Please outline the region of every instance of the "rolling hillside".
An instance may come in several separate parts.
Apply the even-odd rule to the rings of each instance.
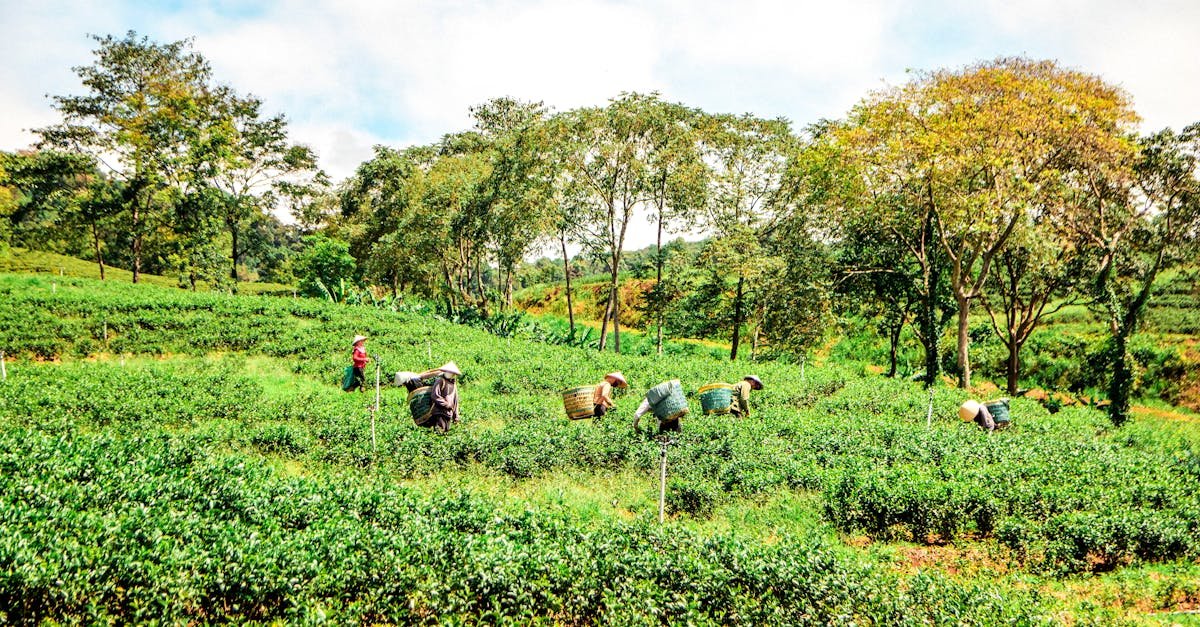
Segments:
[[[1144,415],[1118,431],[1097,411],[1079,406],[1051,414],[1031,399],[1014,399],[1015,426],[989,436],[956,418],[963,392],[864,375],[859,364],[830,363],[804,371],[781,363],[753,366],[768,387],[754,396],[751,420],[699,416],[694,390],[705,383],[741,378],[745,365],[704,357],[615,355],[507,338],[413,313],[289,298],[227,295],[68,277],[3,273],[0,277],[0,348],[8,355],[0,402],[0,615],[7,622],[253,622],[588,624],[900,624],[1171,623],[1200,602],[1200,423]],[[384,387],[379,413],[371,415],[372,394],[342,393],[336,384],[354,333],[368,334],[385,382],[395,370],[417,370],[454,360],[462,367],[462,423],[442,437],[412,425],[401,388]],[[630,429],[632,414],[647,386],[678,377],[690,393],[693,411],[668,449],[667,523],[658,525],[658,476],[663,445],[653,433]],[[603,420],[566,421],[558,391],[594,381],[618,368],[632,383]]]

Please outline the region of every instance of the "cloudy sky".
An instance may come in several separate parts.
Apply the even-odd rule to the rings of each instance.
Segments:
[[[121,35],[131,29],[162,43],[192,37],[195,48],[211,61],[216,79],[264,99],[268,111],[286,113],[295,139],[315,147],[327,172],[337,181],[351,173],[376,144],[399,146],[436,141],[442,134],[470,127],[468,107],[499,96],[542,101],[555,110],[601,104],[623,91],[659,91],[666,98],[710,111],[787,117],[797,129],[820,118],[839,118],[870,90],[906,81],[906,71],[965,66],[976,61],[1014,55],[1054,59],[1066,66],[1094,73],[1130,92],[1148,130],[1200,121],[1200,0],[911,0],[905,1],[711,0],[327,0],[262,2],[161,0],[0,0],[0,151],[26,147],[35,140],[29,130],[57,120],[47,96],[83,93],[72,67],[91,63],[92,34]]]

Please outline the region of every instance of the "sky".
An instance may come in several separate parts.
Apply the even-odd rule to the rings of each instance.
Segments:
[[[396,147],[434,142],[445,134],[471,128],[469,107],[499,96],[543,102],[554,111],[603,104],[623,92],[659,92],[663,98],[712,112],[788,118],[796,130],[824,118],[839,118],[872,90],[905,83],[913,71],[955,68],[1010,55],[1056,60],[1063,66],[1095,74],[1131,93],[1145,132],[1200,121],[1200,0],[821,0],[468,0],[312,0],[308,1],[0,0],[0,150],[22,150],[37,140],[29,131],[58,121],[49,96],[85,93],[72,67],[91,64],[95,42],[88,35],[121,35],[131,30],[160,43],[192,38],[194,49],[210,60],[215,80],[263,99],[267,114],[285,113],[293,140],[314,147],[326,172],[336,181],[345,178],[381,144]],[[649,226],[631,233],[633,248],[652,242]]]

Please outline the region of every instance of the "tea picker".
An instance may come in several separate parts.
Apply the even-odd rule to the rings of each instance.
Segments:
[[[974,422],[981,428],[991,433],[996,430],[1005,428],[1010,425],[1009,401],[1006,397],[998,400],[984,403],[969,399],[962,404],[958,411],[960,418],[965,422]]]
[[[634,429],[638,430],[641,417],[652,410],[659,423],[659,433],[671,431],[680,431],[680,421],[689,411],[688,404],[683,392],[681,384],[678,378],[658,384],[647,391],[645,397],[635,413]]]
[[[748,418],[750,414],[749,398],[751,390],[763,390],[763,382],[755,375],[746,375],[743,379],[733,386],[733,397],[731,401],[730,411],[735,417]]]

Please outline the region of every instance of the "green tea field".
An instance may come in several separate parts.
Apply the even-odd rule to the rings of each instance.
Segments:
[[[1094,408],[1067,407],[1053,415],[1033,399],[1013,399],[1013,427],[988,435],[955,415],[966,392],[864,374],[863,365],[830,361],[822,366],[735,362],[704,356],[629,356],[500,337],[423,314],[281,296],[233,296],[86,278],[0,273],[0,348],[5,354],[5,378],[0,384],[0,624],[235,624],[872,625],[1186,624],[1200,607],[1200,420],[1188,412],[1143,413],[1119,430]],[[395,371],[432,368],[452,359],[461,367],[462,421],[443,436],[412,424],[404,389],[388,385]],[[660,438],[650,430],[633,431],[632,416],[646,388],[672,377],[682,380],[693,409],[667,450],[666,521],[659,524]],[[620,369],[631,381],[612,413],[598,420],[567,421],[559,392]],[[713,381],[733,382],[752,371],[766,382],[746,420],[701,415],[694,390]],[[343,393],[338,384],[355,333],[367,335],[383,381],[379,413],[372,415],[374,393]]]

